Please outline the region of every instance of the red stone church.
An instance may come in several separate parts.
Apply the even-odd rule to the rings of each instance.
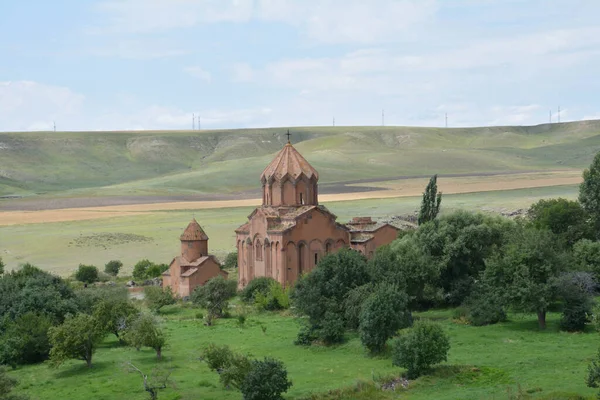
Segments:
[[[313,269],[321,257],[344,247],[350,247],[370,257],[377,247],[391,242],[397,237],[398,229],[390,224],[373,222],[370,217],[354,218],[347,226],[336,222],[337,217],[326,208],[318,203],[318,173],[296,149],[288,142],[261,174],[262,192],[262,206],[258,207],[248,218],[248,222],[236,229],[239,271],[238,286],[243,289],[254,277],[272,277],[283,285],[291,284],[302,274]]]

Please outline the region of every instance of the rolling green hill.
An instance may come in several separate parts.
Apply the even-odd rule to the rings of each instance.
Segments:
[[[136,194],[233,193],[256,189],[261,171],[285,142],[284,128],[206,131],[76,132],[34,132],[0,133],[0,196],[48,194],[63,194],[73,195],[88,193],[99,195]],[[292,141],[303,155],[320,171],[321,183],[332,183],[362,179],[387,178],[438,173],[478,173],[508,171],[523,171],[586,167],[600,147],[600,120],[567,123],[512,127],[459,128],[452,129],[401,127],[316,127],[291,129]]]

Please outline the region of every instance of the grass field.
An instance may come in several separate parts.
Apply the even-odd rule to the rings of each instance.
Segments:
[[[235,236],[234,229],[245,222],[253,208],[249,207],[234,208],[158,211],[90,220],[0,226],[0,255],[9,268],[16,268],[21,263],[30,262],[44,269],[62,275],[70,275],[80,263],[102,266],[111,259],[121,259],[125,264],[124,273],[129,273],[137,260],[145,258],[158,262],[169,263],[173,257],[179,254],[179,236],[191,218],[195,216],[209,235],[209,251],[221,258],[234,249]],[[578,187],[573,185],[451,195],[444,196],[442,211],[446,212],[460,208],[471,210],[494,211],[513,210],[526,207],[541,198],[556,197],[576,198]],[[324,203],[343,223],[354,216],[367,215],[380,218],[388,216],[412,214],[419,208],[419,196]]]
[[[260,173],[284,143],[283,128],[210,131],[77,132],[36,132],[0,133],[0,195],[81,197],[86,196],[163,196],[191,194],[233,194],[256,189]],[[320,183],[333,185],[360,179],[388,180],[400,176],[460,173],[476,174],[489,172],[534,171],[581,168],[587,166],[600,147],[600,121],[583,121],[561,124],[549,124],[527,127],[458,128],[452,129],[399,127],[326,127],[292,128],[293,141],[298,149],[320,173]]]
[[[584,381],[587,365],[597,352],[598,333],[571,334],[558,332],[558,314],[549,314],[549,328],[543,332],[538,331],[535,316],[511,316],[511,321],[488,327],[473,327],[452,322],[450,309],[416,314],[421,317],[439,320],[452,340],[449,358],[434,374],[411,382],[408,389],[394,392],[372,392],[361,395],[354,393],[341,397],[332,396],[327,398],[348,399],[508,399],[508,391],[517,392],[519,386],[528,398],[566,400],[577,394],[592,400],[595,391],[586,387]],[[311,395],[354,386],[359,381],[371,382],[375,379],[399,375],[403,370],[392,366],[389,357],[368,357],[356,334],[349,334],[347,343],[329,348],[317,346],[306,348],[292,345],[299,327],[294,317],[271,314],[250,314],[243,328],[238,326],[236,318],[220,320],[212,327],[207,327],[195,316],[196,310],[173,305],[163,312],[169,345],[163,352],[163,365],[172,368],[173,386],[161,392],[159,399],[241,399],[241,393],[222,389],[217,376],[199,358],[200,350],[208,343],[228,344],[235,350],[249,353],[258,358],[269,356],[280,359],[286,364],[293,386],[285,398],[304,399]],[[114,338],[109,336],[93,358],[94,367],[88,370],[82,361],[68,362],[59,369],[52,369],[46,364],[22,367],[10,374],[21,380],[20,389],[36,399],[62,398],[71,400],[88,399],[146,399],[139,376],[126,371],[124,363],[131,362],[149,373],[157,364],[153,350],[137,351],[119,346]]]

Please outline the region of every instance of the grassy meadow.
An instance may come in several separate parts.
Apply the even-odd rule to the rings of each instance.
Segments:
[[[238,208],[208,209],[173,211],[159,211],[137,215],[78,221],[0,226],[0,254],[9,269],[17,268],[20,263],[29,262],[43,269],[65,276],[70,275],[80,263],[102,266],[112,258],[124,261],[124,274],[130,273],[135,263],[140,259],[147,258],[155,262],[168,263],[179,253],[179,236],[193,216],[199,221],[209,236],[209,250],[220,258],[234,249],[235,237],[234,229],[243,224],[253,208]],[[447,212],[458,208],[488,212],[508,211],[526,207],[541,198],[554,197],[576,198],[578,186],[553,186],[540,188],[448,195],[444,196],[442,211]],[[342,223],[354,216],[367,215],[379,218],[413,213],[419,208],[420,198],[410,197],[375,199],[325,203]]]
[[[390,356],[369,357],[356,334],[349,333],[346,343],[332,347],[313,346],[308,348],[292,345],[300,325],[293,316],[272,313],[250,314],[242,328],[235,318],[217,320],[216,326],[208,327],[195,315],[198,310],[175,305],[162,310],[168,341],[161,366],[172,369],[172,385],[160,393],[159,399],[241,399],[240,392],[222,389],[216,373],[211,371],[199,358],[200,350],[209,343],[228,344],[233,350],[251,354],[258,359],[268,355],[284,361],[293,384],[285,398],[292,399],[441,399],[556,399],[594,399],[595,390],[585,387],[586,368],[598,348],[598,334],[594,332],[571,334],[558,331],[558,314],[550,314],[547,331],[538,331],[535,315],[511,315],[511,321],[487,327],[474,327],[455,322],[451,318],[452,310],[441,310],[415,314],[421,318],[429,318],[440,322],[450,337],[451,345],[448,361],[435,369],[434,373],[411,382],[408,388],[395,391],[366,390],[362,393],[354,391],[358,383],[369,383],[399,375],[403,370],[392,366]],[[69,361],[57,370],[46,364],[21,367],[10,374],[20,380],[19,390],[37,399],[63,398],[74,400],[94,398],[100,400],[121,398],[146,400],[140,376],[127,371],[125,363],[130,362],[148,373],[158,366],[153,349],[140,351],[120,346],[113,336],[109,336],[94,355],[93,368],[89,370],[82,361]]]

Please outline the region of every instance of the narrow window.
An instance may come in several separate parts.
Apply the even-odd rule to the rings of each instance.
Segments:
[[[314,256],[314,260],[315,266],[317,265],[318,261],[318,253],[315,253]]]
[[[303,195],[304,194],[300,193],[300,204],[302,205],[304,204],[303,199]]]

